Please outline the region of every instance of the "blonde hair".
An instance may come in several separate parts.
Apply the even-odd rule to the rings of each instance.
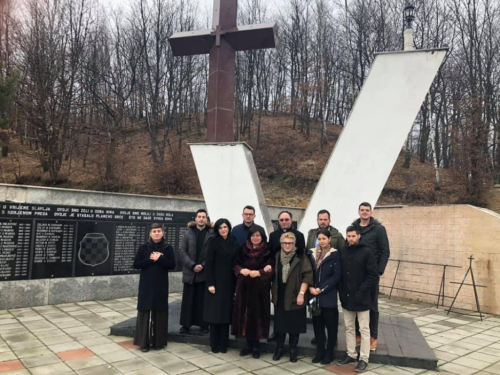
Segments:
[[[296,236],[291,232],[286,232],[282,234],[280,238],[280,242],[283,242],[283,240],[288,239],[293,239],[294,242],[296,242]]]

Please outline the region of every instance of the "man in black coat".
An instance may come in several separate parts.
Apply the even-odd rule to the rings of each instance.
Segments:
[[[183,287],[183,294],[182,298],[180,320],[181,328],[180,333],[186,334],[190,333],[190,327],[193,325],[201,327],[201,333],[204,334],[208,333],[208,325],[203,319],[205,289],[206,285],[206,275],[204,271],[206,254],[206,250],[210,239],[214,236],[213,230],[208,224],[208,219],[206,209],[199,209],[196,214],[195,222],[190,222],[179,247],[179,257],[183,265],[182,275]]]
[[[370,309],[370,342],[371,352],[377,349],[378,328],[379,314],[378,307],[379,281],[380,277],[384,274],[390,255],[389,241],[385,227],[377,220],[372,217],[373,212],[372,207],[369,202],[364,202],[359,205],[358,212],[360,218],[355,221],[352,225],[359,229],[361,236],[360,243],[365,245],[370,248],[374,255],[377,265],[378,276],[377,282],[372,291],[372,298],[373,304]],[[360,340],[358,333],[357,343]]]
[[[347,240],[348,244],[341,249],[339,253],[341,262],[342,276],[339,286],[339,295],[344,315],[346,338],[347,356],[344,360],[339,362],[339,365],[344,365],[350,363],[355,362],[357,357],[356,346],[355,324],[356,316],[359,322],[361,335],[361,345],[358,365],[355,370],[357,372],[365,371],[367,367],[370,353],[370,311],[373,296],[372,289],[377,284],[378,277],[376,261],[372,251],[365,245],[360,243],[361,236],[358,228],[351,226],[347,228]]]
[[[280,239],[282,234],[287,232],[291,232],[295,234],[296,240],[296,245],[297,249],[305,249],[305,239],[303,233],[302,233],[293,227],[293,223],[292,221],[293,217],[291,213],[287,211],[282,211],[278,216],[279,223],[279,227],[274,231],[270,234],[269,241],[270,247],[275,255],[281,248]]]
[[[255,207],[248,205],[244,207],[242,215],[243,219],[243,223],[235,226],[231,232],[231,234],[239,247],[243,246],[247,240],[249,228],[253,225],[260,227],[254,221],[256,216],[255,213]]]

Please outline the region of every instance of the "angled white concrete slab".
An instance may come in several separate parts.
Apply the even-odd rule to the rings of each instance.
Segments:
[[[319,209],[328,209],[331,213],[332,225],[345,234],[346,227],[356,218],[359,203],[366,201],[375,205],[391,172],[408,133],[418,113],[419,109],[446,54],[446,49],[380,53],[375,58],[368,76],[359,94],[346,124],[318,183],[300,226],[299,230],[305,233],[310,229],[317,227],[316,218]]]
[[[268,234],[272,227],[271,221],[256,169],[252,154],[252,149],[245,143],[234,142],[236,143],[213,143],[191,144],[190,145],[208,212],[213,222],[220,218],[227,218],[233,226],[242,223],[242,212],[244,206],[251,205],[255,207],[256,213],[256,223],[266,228]]]

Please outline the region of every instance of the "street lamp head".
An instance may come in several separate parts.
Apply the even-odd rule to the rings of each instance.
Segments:
[[[412,28],[412,23],[415,18],[415,7],[412,5],[407,5],[404,9],[403,13],[405,25],[405,29],[410,28]]]

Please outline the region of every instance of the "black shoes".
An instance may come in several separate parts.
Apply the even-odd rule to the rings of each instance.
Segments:
[[[337,362],[339,363],[337,364],[341,366],[356,362],[357,360],[349,356],[345,356],[347,357],[341,361]]]
[[[363,372],[367,369],[368,365],[368,363],[362,360],[360,360],[355,368],[355,372]]]
[[[328,365],[332,363],[334,359],[334,358],[333,354],[327,353],[326,353],[321,360],[321,364],[324,365]]]
[[[148,352],[150,350],[149,346],[147,347],[142,347],[139,349],[143,352]]]
[[[220,350],[219,349],[214,347],[215,348],[211,348],[212,353],[219,353]]]
[[[253,348],[252,353],[252,357],[255,359],[259,359],[260,357],[260,350],[257,348]]]
[[[279,343],[274,354],[272,358],[275,361],[279,361],[283,355],[283,344],[279,345]]]
[[[219,351],[221,353],[227,353],[227,348],[220,348]]]
[[[314,363],[320,363],[325,355],[327,353],[323,350],[317,350],[316,355],[312,360],[311,362]]]
[[[180,334],[190,334],[190,330],[189,327],[182,326],[180,330],[179,331]]]
[[[252,349],[248,347],[246,347],[242,349],[239,354],[241,356],[246,356],[250,354],[251,352],[252,354]]]

